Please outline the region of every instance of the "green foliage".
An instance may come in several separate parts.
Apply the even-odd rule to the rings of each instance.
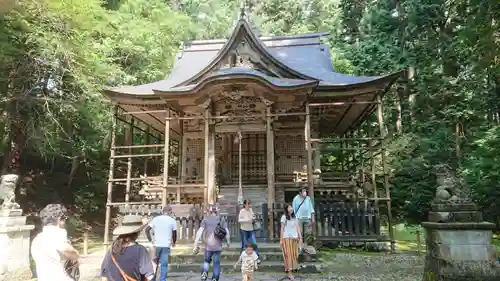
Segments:
[[[477,200],[482,208],[487,219],[492,220],[498,223],[500,215],[500,154],[500,126],[497,125],[482,132],[478,137],[470,146],[470,151],[473,151],[462,166],[461,171],[465,178],[467,183],[474,192],[475,199]]]
[[[425,219],[437,183],[431,167],[447,163],[467,182],[489,219],[497,219],[500,215],[498,205],[500,123],[500,41],[498,37],[500,10],[497,0],[448,1],[384,0],[377,1],[315,0],[306,1],[274,0],[252,1],[246,1],[250,21],[264,36],[325,31],[331,32],[324,42],[330,46],[334,66],[338,72],[362,75],[381,75],[409,67],[415,70],[412,79],[401,79],[385,97],[386,130],[393,136],[388,150],[389,176],[392,192],[394,216],[402,222],[417,223]],[[97,212],[104,209],[104,189],[106,178],[110,120],[109,106],[100,93],[103,85],[110,86],[149,83],[164,77],[169,73],[181,42],[188,39],[211,39],[228,37],[239,14],[240,0],[176,0],[172,1],[146,0],[78,0],[68,1],[50,0],[44,1],[26,0],[0,17],[0,86],[2,90],[0,101],[0,149],[7,161],[15,149],[22,148],[23,206],[35,209],[49,202],[60,200],[74,204],[83,212]],[[330,152],[322,157],[324,164],[333,167],[344,157]],[[383,172],[377,156],[379,182]]]

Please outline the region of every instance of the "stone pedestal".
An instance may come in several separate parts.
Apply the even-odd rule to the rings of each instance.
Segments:
[[[18,209],[11,210],[9,209],[0,209],[0,280],[26,280],[31,279],[30,260],[29,254],[30,252],[30,231],[35,227],[31,225],[26,225],[26,217],[22,215],[22,210]]]
[[[500,268],[496,263],[496,250],[492,243],[492,231],[496,226],[491,223],[482,222],[482,215],[473,203],[467,202],[462,203],[445,201],[434,203],[429,214],[429,222],[421,223],[425,230],[427,251],[423,281],[495,281],[500,280]]]

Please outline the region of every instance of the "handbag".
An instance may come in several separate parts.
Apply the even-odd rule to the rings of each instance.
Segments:
[[[67,274],[72,280],[77,281],[80,279],[80,274],[79,265],[77,261],[70,260],[66,260],[64,264],[64,269]]]
[[[253,229],[256,230],[260,230],[261,228],[261,223],[258,221],[254,221],[253,224]]]

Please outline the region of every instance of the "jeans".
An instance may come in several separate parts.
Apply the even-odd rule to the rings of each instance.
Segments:
[[[220,276],[221,269],[220,265],[221,255],[221,251],[211,251],[205,250],[204,255],[204,262],[202,268],[202,275],[201,279],[206,280],[208,276],[209,266],[210,268],[210,264],[213,260],[213,271],[212,280],[218,281]]]
[[[249,231],[241,230],[240,228],[242,251],[246,251],[245,250],[248,244],[254,245],[253,246],[254,250],[257,255],[258,255],[258,251],[257,246],[256,239],[254,231]]]
[[[164,247],[156,247],[156,256],[159,257],[160,280],[161,281],[165,281],[167,277],[168,271],[168,265],[170,252],[170,248]]]

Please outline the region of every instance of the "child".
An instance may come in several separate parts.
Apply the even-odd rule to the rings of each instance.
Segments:
[[[242,252],[237,263],[233,266],[236,270],[237,265],[241,263],[241,268],[243,281],[253,281],[253,271],[258,269],[257,263],[258,257],[256,253],[255,253],[252,245],[248,243],[246,250]]]

